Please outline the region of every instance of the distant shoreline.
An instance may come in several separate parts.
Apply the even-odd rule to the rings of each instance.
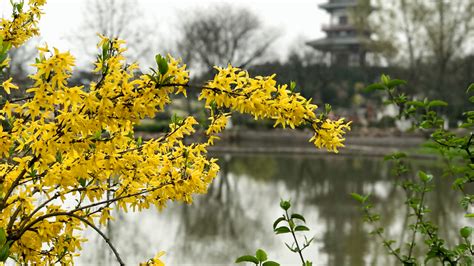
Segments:
[[[238,154],[278,154],[282,155],[293,154],[309,155],[324,154],[334,154],[324,150],[315,148],[314,145],[308,142],[311,137],[311,132],[288,130],[229,130],[220,135],[221,140],[216,141],[216,145],[209,148],[209,152],[213,154],[223,154],[227,153]],[[407,151],[413,158],[434,158],[434,155],[414,153],[414,151],[427,139],[417,134],[400,133],[396,135],[366,134],[362,132],[354,132],[347,135],[345,143],[346,147],[339,149],[338,155],[347,156],[363,156],[382,157],[390,153],[401,151]],[[145,139],[157,138],[162,135],[158,133],[137,132],[137,135]],[[198,133],[196,137],[189,139],[190,142],[198,141],[203,135]]]

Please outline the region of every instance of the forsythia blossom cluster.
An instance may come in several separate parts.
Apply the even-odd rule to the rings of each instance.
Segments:
[[[38,22],[42,13],[41,12],[40,7],[45,4],[46,0],[28,0],[28,7],[27,11],[23,1],[12,5],[13,9],[13,14],[12,19],[1,18],[0,23],[0,38],[4,41],[10,42],[12,46],[17,47],[21,45],[33,36],[39,34]]]
[[[193,194],[206,192],[209,184],[216,176],[219,169],[216,160],[207,156],[207,149],[225,128],[231,111],[250,114],[257,118],[272,118],[276,125],[295,127],[307,125],[314,129],[314,144],[334,151],[342,145],[342,136],[349,125],[342,120],[334,121],[318,118],[314,112],[317,107],[300,95],[289,91],[286,86],[276,85],[274,76],[250,78],[247,72],[233,67],[219,68],[216,77],[203,87],[201,97],[210,113],[210,124],[204,129],[208,140],[201,143],[185,144],[184,138],[195,133],[198,122],[191,116],[173,121],[168,132],[159,138],[146,141],[135,138],[133,128],[141,119],[154,116],[172,101],[173,94],[185,94],[189,84],[189,74],[184,64],[170,56],[157,58],[159,68],[151,74],[138,75],[138,65],[125,63],[123,41],[103,37],[98,45],[100,52],[94,70],[98,77],[97,81],[79,86],[68,86],[68,80],[72,74],[75,59],[70,53],[44,47],[39,47],[39,55],[34,65],[36,72],[30,76],[34,84],[26,89],[27,95],[20,99],[5,98],[0,101],[0,260],[5,261],[9,257],[20,264],[37,264],[72,263],[85,240],[81,236],[81,231],[86,225],[98,230],[97,225],[105,225],[111,218],[112,210],[140,210],[154,206],[162,209],[170,199],[191,203]],[[19,46],[38,32],[36,25],[41,13],[39,8],[45,1],[29,0],[28,9],[15,3],[12,20],[2,19],[0,33],[3,43]],[[19,87],[9,78],[2,82],[2,89],[8,94]],[[147,264],[160,265],[161,252]]]
[[[342,119],[335,121],[314,114],[317,106],[311,103],[311,99],[306,99],[298,93],[291,92],[287,85],[277,85],[274,79],[275,75],[264,77],[259,76],[254,78],[250,77],[247,71],[241,70],[230,65],[226,68],[215,67],[218,72],[212,81],[209,81],[203,89],[199,99],[205,101],[207,108],[212,108],[212,105],[222,108],[226,108],[231,110],[253,115],[255,119],[268,118],[275,120],[275,127],[281,124],[284,129],[287,125],[293,128],[308,125],[314,130],[314,135],[310,141],[314,143],[318,148],[325,148],[328,150],[336,152],[339,147],[343,147],[344,135],[345,131],[350,129],[349,124]],[[218,120],[211,120],[221,130],[225,125],[224,121],[228,114],[220,116]]]

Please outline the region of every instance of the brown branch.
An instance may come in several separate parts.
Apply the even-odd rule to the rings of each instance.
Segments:
[[[117,250],[111,242],[109,238],[96,226],[92,223],[86,219],[80,216],[70,213],[72,214],[67,214],[67,215],[75,218],[80,220],[84,223],[95,230],[106,242],[109,246],[110,248],[113,252],[117,260],[121,266],[125,265],[125,264],[121,258]]]
[[[111,242],[109,238],[96,226],[85,218],[75,214],[72,212],[58,212],[56,213],[52,213],[42,216],[42,219],[38,219],[32,223],[30,223],[31,226],[26,227],[18,237],[17,235],[18,239],[19,239],[23,233],[29,230],[37,223],[47,218],[61,216],[67,216],[75,218],[81,221],[92,228],[104,239],[111,249],[116,257],[116,258],[120,265],[125,265],[125,264],[121,258],[117,250]]]
[[[201,89],[210,90],[219,93],[226,93],[235,96],[240,96],[247,97],[251,95],[247,94],[241,94],[237,92],[233,91],[225,91],[218,88],[212,87],[195,85],[187,83],[185,84],[173,83],[169,83],[167,84],[155,84],[155,88],[170,87],[184,87],[194,89]]]
[[[87,209],[105,204],[112,203],[123,199],[141,195],[157,190],[164,187],[164,186],[173,184],[173,182],[166,182],[159,186],[151,189],[146,189],[142,191],[106,200],[94,203],[66,212],[61,212],[61,214],[69,214],[73,213]],[[35,225],[43,220],[51,217],[58,216],[58,213],[49,213],[39,217],[23,227],[18,234],[12,234],[9,240],[15,240],[20,239],[23,234],[30,229]]]
[[[16,187],[19,183],[20,181],[26,173],[27,172],[27,168],[24,168],[13,182],[9,189],[5,195],[1,203],[0,204],[0,210],[3,210],[4,206],[5,206],[8,199],[13,192]],[[31,167],[36,161],[40,157],[36,157],[36,156],[32,158],[32,160],[28,163],[28,167]]]
[[[111,203],[127,198],[133,197],[152,192],[161,188],[162,188],[167,185],[171,185],[174,183],[172,182],[167,182],[163,184],[162,184],[159,186],[154,188],[148,189],[146,189],[142,191],[127,195],[126,195],[111,199],[102,201],[101,202],[93,203],[76,209],[72,211],[75,212],[94,207],[104,204]]]
[[[20,206],[18,206],[10,219],[9,223],[8,223],[6,231],[8,232],[6,233],[10,232],[14,224],[14,222],[16,219],[16,218],[21,210],[22,208],[21,209],[21,204],[20,202]]]

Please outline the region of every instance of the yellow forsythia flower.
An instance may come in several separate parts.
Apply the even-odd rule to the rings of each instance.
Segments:
[[[163,261],[159,258],[166,254],[165,253],[164,251],[160,251],[155,257],[144,263],[140,263],[140,266],[163,266],[165,265]]]
[[[11,84],[12,78],[10,78],[8,79],[2,83],[2,86],[6,93],[9,94],[11,93],[10,89],[18,89],[18,86],[17,86],[12,83]]]
[[[350,122],[345,124],[344,119],[340,119],[336,121],[331,120],[327,119],[319,126],[315,126],[315,133],[313,137],[309,141],[314,143],[316,147],[321,148],[325,147],[329,150],[331,150],[337,153],[339,147],[344,147],[343,141],[345,140],[343,136],[346,130],[350,130]]]

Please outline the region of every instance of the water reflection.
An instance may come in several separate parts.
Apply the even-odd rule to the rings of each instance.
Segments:
[[[297,212],[304,213],[311,229],[310,233],[316,237],[317,242],[306,251],[306,256],[318,265],[394,265],[395,263],[378,242],[374,243],[372,237],[368,235],[369,228],[363,224],[356,202],[348,195],[352,192],[371,193],[375,204],[383,218],[382,222],[390,229],[387,233],[396,241],[408,237],[408,232],[401,229],[409,222],[406,218],[407,210],[403,203],[403,192],[394,185],[389,166],[380,159],[330,156],[228,155],[220,156],[221,174],[209,188],[208,194],[197,197],[192,205],[172,204],[162,212],[151,210],[141,213],[118,214],[116,220],[108,229],[122,256],[131,266],[152,256],[156,251],[163,250],[167,251],[166,262],[170,265],[184,264],[199,265],[217,264],[230,266],[237,256],[252,252],[261,247],[268,251],[270,258],[278,261],[285,265],[298,264],[298,258],[287,251],[283,242],[286,238],[273,236],[271,225],[280,212],[278,205],[280,198],[291,198]],[[440,225],[441,234],[452,240],[457,240],[456,229],[462,215],[457,203],[460,196],[447,185],[439,185],[429,199],[433,221]],[[91,242],[85,245],[82,256],[78,260],[78,264],[110,265],[116,262],[101,239],[93,236]],[[432,169],[433,161],[413,161],[410,167],[414,169]],[[439,178],[435,182],[450,182]],[[91,236],[92,232],[88,231],[86,235]]]

